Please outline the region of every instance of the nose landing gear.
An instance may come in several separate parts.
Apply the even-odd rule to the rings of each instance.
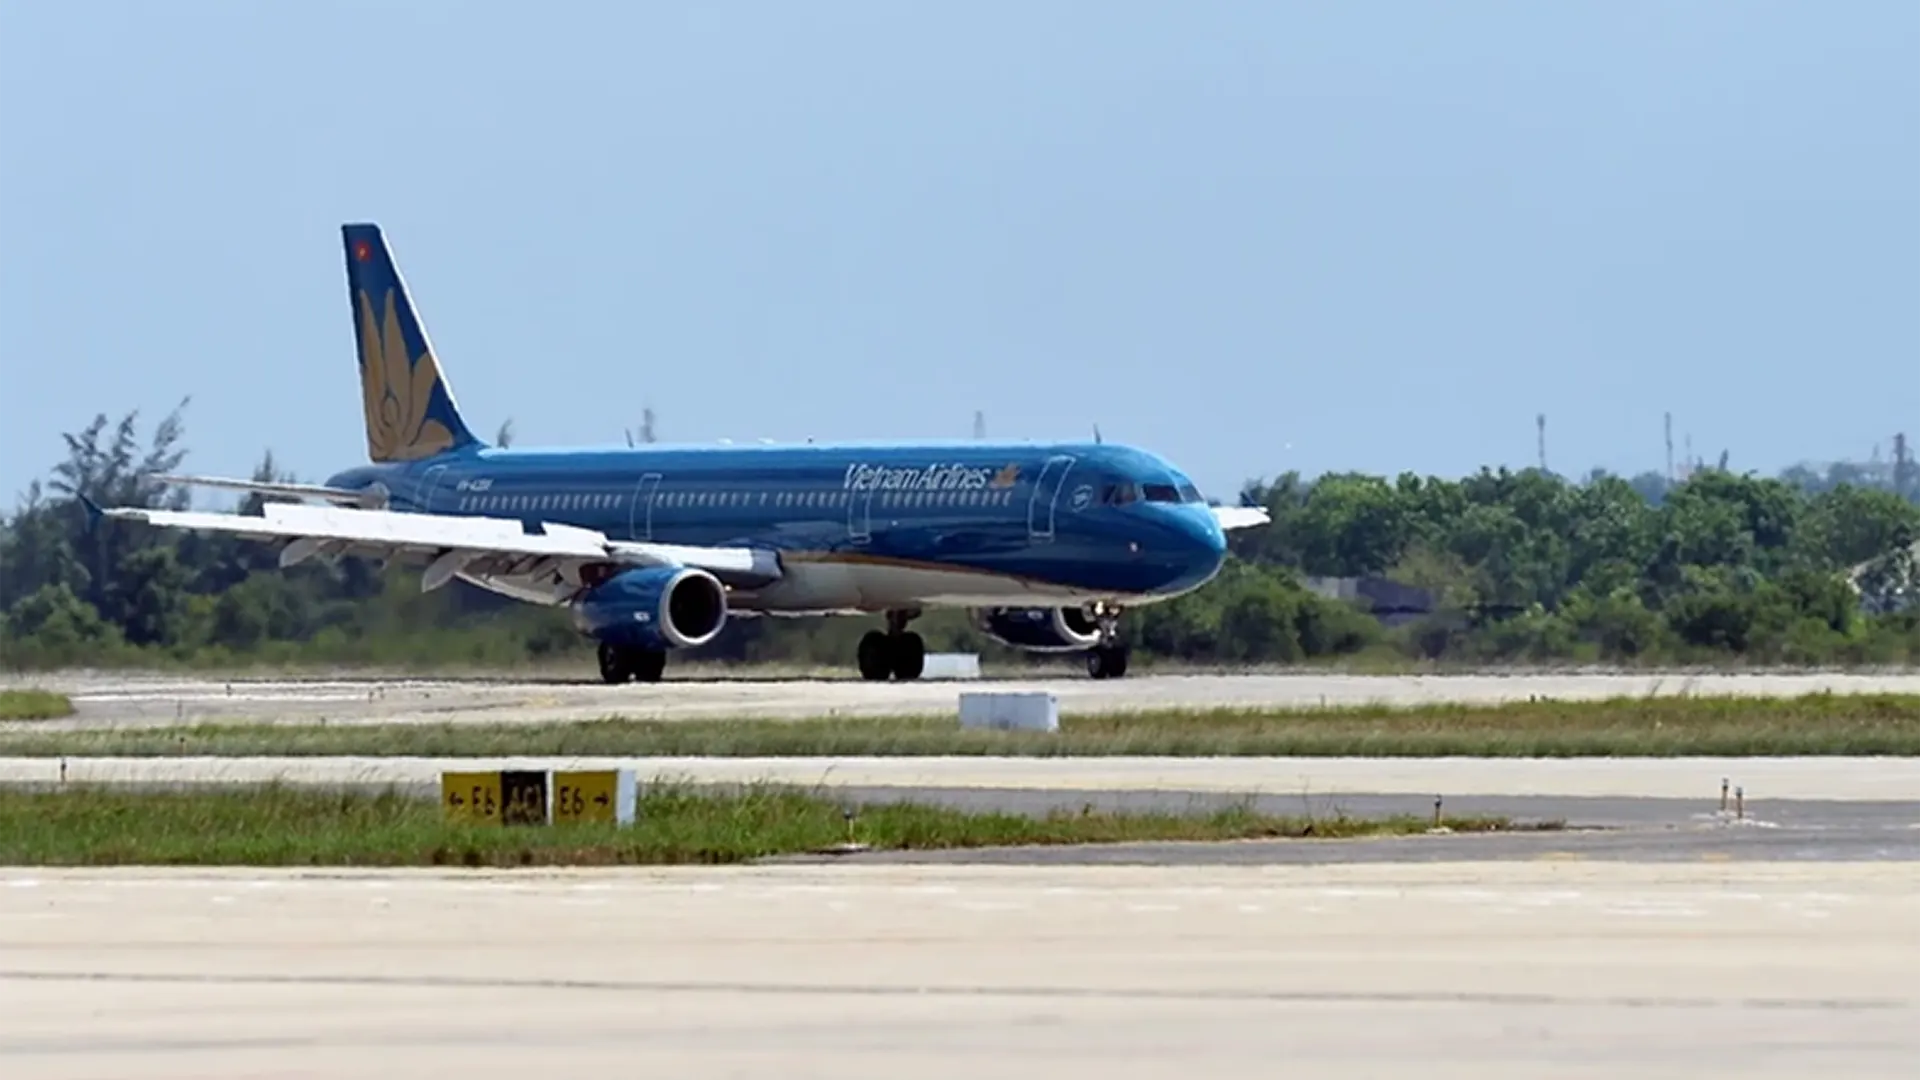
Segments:
[[[1120,609],[1113,604],[1095,604],[1091,612],[1098,627],[1100,640],[1086,655],[1086,665],[1089,676],[1097,680],[1123,677],[1127,671],[1130,649],[1120,638],[1119,631]]]

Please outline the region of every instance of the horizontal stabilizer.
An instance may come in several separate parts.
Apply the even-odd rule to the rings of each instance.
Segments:
[[[373,507],[383,505],[387,499],[383,492],[336,488],[323,485],[266,482],[215,477],[203,477],[154,474],[148,478],[159,482],[181,486],[206,487],[266,495],[318,499],[336,503]]]
[[[1270,523],[1270,516],[1264,508],[1254,507],[1235,507],[1215,506],[1210,508],[1222,529],[1228,531],[1257,527]]]

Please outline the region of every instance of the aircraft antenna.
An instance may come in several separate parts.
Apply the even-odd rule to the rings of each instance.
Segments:
[[[976,410],[974,414],[973,425],[973,436],[976,440],[985,438],[986,434],[984,411]]]

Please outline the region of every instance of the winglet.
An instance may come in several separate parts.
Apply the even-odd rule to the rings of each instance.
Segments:
[[[106,515],[105,511],[92,499],[84,493],[76,492],[76,497],[84,509],[86,517],[86,529],[90,533],[96,528]]]

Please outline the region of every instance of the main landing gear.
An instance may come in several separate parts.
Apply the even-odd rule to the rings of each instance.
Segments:
[[[601,642],[598,651],[601,677],[608,684],[622,684],[630,681],[659,682],[663,676],[667,656],[666,651]]]
[[[1130,648],[1119,638],[1119,608],[1105,604],[1098,604],[1092,612],[1100,632],[1100,641],[1086,653],[1086,665],[1089,676],[1097,680],[1123,677],[1127,671]]]
[[[858,646],[857,663],[862,679],[869,681],[885,681],[890,678],[905,681],[917,680],[924,670],[925,644],[920,635],[906,629],[907,623],[918,615],[918,611],[889,610],[886,614],[887,629],[871,631],[863,636]]]

